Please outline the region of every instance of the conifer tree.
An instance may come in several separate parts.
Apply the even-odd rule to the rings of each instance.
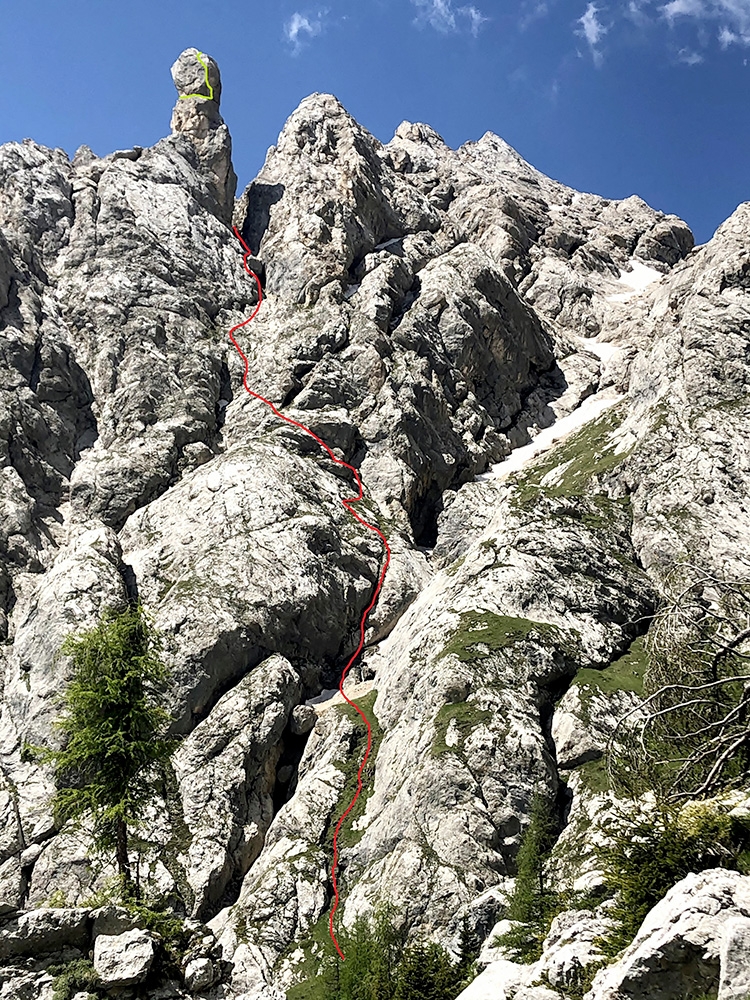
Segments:
[[[167,679],[167,670],[160,659],[160,639],[140,604],[121,611],[105,609],[96,627],[66,639],[60,651],[72,659],[74,673],[63,695],[64,713],[56,725],[63,735],[63,748],[31,748],[40,761],[53,763],[57,788],[53,802],[54,815],[58,824],[88,816],[93,820],[95,849],[113,852],[126,895],[133,891],[128,845],[128,830],[137,824],[155,791],[155,766],[173,752],[177,743],[165,735],[171,719],[156,700]]]
[[[515,886],[509,907],[509,915],[511,919],[533,924],[543,924],[547,914],[549,893],[546,881],[545,862],[554,843],[555,828],[549,803],[544,796],[536,792],[531,801],[530,821],[517,856],[517,870]]]

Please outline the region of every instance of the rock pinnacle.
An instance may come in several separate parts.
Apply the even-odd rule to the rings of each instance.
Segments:
[[[172,77],[179,96],[172,113],[171,128],[173,133],[185,135],[192,141],[201,163],[207,174],[211,191],[216,200],[216,214],[228,223],[231,218],[236,179],[231,160],[231,137],[219,111],[221,80],[219,69],[215,61],[200,49],[189,48],[182,52],[171,68]]]

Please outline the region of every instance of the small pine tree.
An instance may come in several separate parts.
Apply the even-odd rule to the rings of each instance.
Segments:
[[[457,971],[462,986],[466,986],[472,981],[476,974],[476,961],[479,957],[480,949],[477,944],[476,936],[470,931],[467,918],[464,916],[462,923],[459,941],[459,957]]]
[[[599,942],[605,954],[613,956],[632,941],[649,911],[662,899],[673,885],[690,873],[716,867],[744,870],[743,857],[738,853],[732,821],[728,815],[717,812],[709,805],[696,803],[690,814],[691,822],[671,808],[665,807],[649,812],[624,808],[620,811],[619,820],[610,830],[607,843],[595,851],[604,871],[606,889],[616,900],[609,914],[617,924],[608,938]]]
[[[155,701],[167,678],[167,670],[159,658],[160,639],[140,604],[120,612],[106,608],[95,628],[67,638],[60,651],[73,659],[73,676],[63,696],[64,714],[56,725],[65,737],[62,749],[31,748],[39,760],[53,763],[57,790],[53,801],[54,817],[59,824],[88,815],[93,819],[95,849],[102,851],[113,850],[125,893],[131,895],[133,886],[128,847],[128,832],[141,818],[155,787],[154,766],[172,753],[177,741],[165,737],[171,716]]]
[[[529,823],[517,856],[517,871],[514,889],[509,901],[507,915],[511,919],[519,922],[522,926],[513,928],[497,938],[497,943],[512,950],[522,959],[528,961],[537,959],[541,953],[541,944],[547,932],[550,919],[553,914],[557,897],[547,884],[546,866],[555,838],[555,824],[548,799],[536,792],[532,798]]]
[[[416,942],[405,950],[399,965],[394,1000],[449,1000],[456,997],[460,991],[463,977],[460,968],[452,963],[447,952],[435,943]]]
[[[396,909],[390,904],[384,904],[376,910],[373,921],[374,955],[370,995],[373,1000],[392,1000],[397,969],[404,944],[403,934],[396,928]]]
[[[555,828],[548,799],[536,792],[531,801],[530,821],[517,856],[517,872],[514,892],[509,905],[509,918],[527,923],[542,923],[547,916],[550,891],[546,883],[545,862],[554,843]]]
[[[342,928],[339,939],[346,956],[345,963],[331,955],[314,978],[288,990],[290,1000],[399,1000],[454,1000],[475,976],[476,970],[469,956],[470,948],[467,935],[465,960],[454,963],[446,950],[436,944],[419,942],[405,946],[405,934],[395,908],[387,904],[378,908],[371,920],[360,916],[349,930]]]
[[[371,925],[367,919],[360,915],[355,922],[351,930],[342,940],[346,956],[346,961],[338,964],[338,1000],[370,1000],[373,967],[376,959],[376,944]]]

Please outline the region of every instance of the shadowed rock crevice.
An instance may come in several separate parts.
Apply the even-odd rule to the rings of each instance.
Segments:
[[[256,255],[260,254],[263,240],[270,224],[272,208],[284,197],[284,184],[264,184],[256,182],[252,182],[237,201],[234,218],[240,232],[246,243]]]

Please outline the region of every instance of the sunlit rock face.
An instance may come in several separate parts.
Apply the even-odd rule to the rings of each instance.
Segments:
[[[231,162],[231,137],[220,113],[221,81],[218,65],[210,56],[190,47],[182,53],[171,68],[172,77],[179,96],[172,113],[171,127],[172,133],[188,136],[194,146],[203,172],[209,181],[215,197],[217,212],[224,222],[231,219],[237,180]]]
[[[181,742],[137,837],[141,878],[171,899],[193,934],[173,996],[280,998],[297,977],[329,912],[332,827],[351,793],[366,741],[357,719],[333,695],[383,564],[383,546],[341,504],[357,487],[314,441],[243,390],[244,365],[226,336],[258,302],[230,224],[253,251],[266,296],[259,316],[237,334],[247,358],[247,383],[360,471],[366,492],[361,515],[387,535],[393,558],[352,676],[374,729],[362,801],[341,839],[342,923],[390,900],[407,930],[455,949],[466,926],[490,965],[484,982],[513,984],[516,993],[562,995],[576,966],[597,962],[596,939],[608,916],[560,914],[535,973],[508,963],[492,946],[536,789],[555,803],[559,889],[588,889],[602,879],[591,847],[603,838],[617,802],[600,782],[608,735],[639,700],[627,678],[665,578],[679,559],[728,576],[747,572],[750,306],[745,275],[750,211],[741,205],[708,245],[696,249],[686,224],[633,197],[618,202],[579,193],[541,174],[492,133],[453,151],[428,125],[403,123],[383,146],[329,94],[308,96],[290,117],[259,174],[236,201],[229,131],[220,114],[219,67],[202,49],[186,49],[171,68],[177,94],[170,135],[149,149],[120,150],[100,159],[84,146],[72,158],[29,142],[0,146],[0,789],[0,914],[18,914],[0,929],[0,980],[19,996],[45,995],[50,980],[26,961],[42,939],[87,955],[97,935],[123,936],[137,930],[118,912],[92,915],[87,903],[113,872],[91,862],[89,829],[60,829],[51,813],[52,775],[21,750],[49,738],[72,666],[58,651],[66,634],[93,626],[102,610],[140,599],[162,633],[171,682],[163,697]],[[647,995],[652,955],[679,953],[677,937],[660,945],[659,919],[681,929],[724,882],[684,882],[624,966],[597,981],[602,998],[636,977]],[[739,875],[731,880],[731,920],[742,919],[745,887]]]

